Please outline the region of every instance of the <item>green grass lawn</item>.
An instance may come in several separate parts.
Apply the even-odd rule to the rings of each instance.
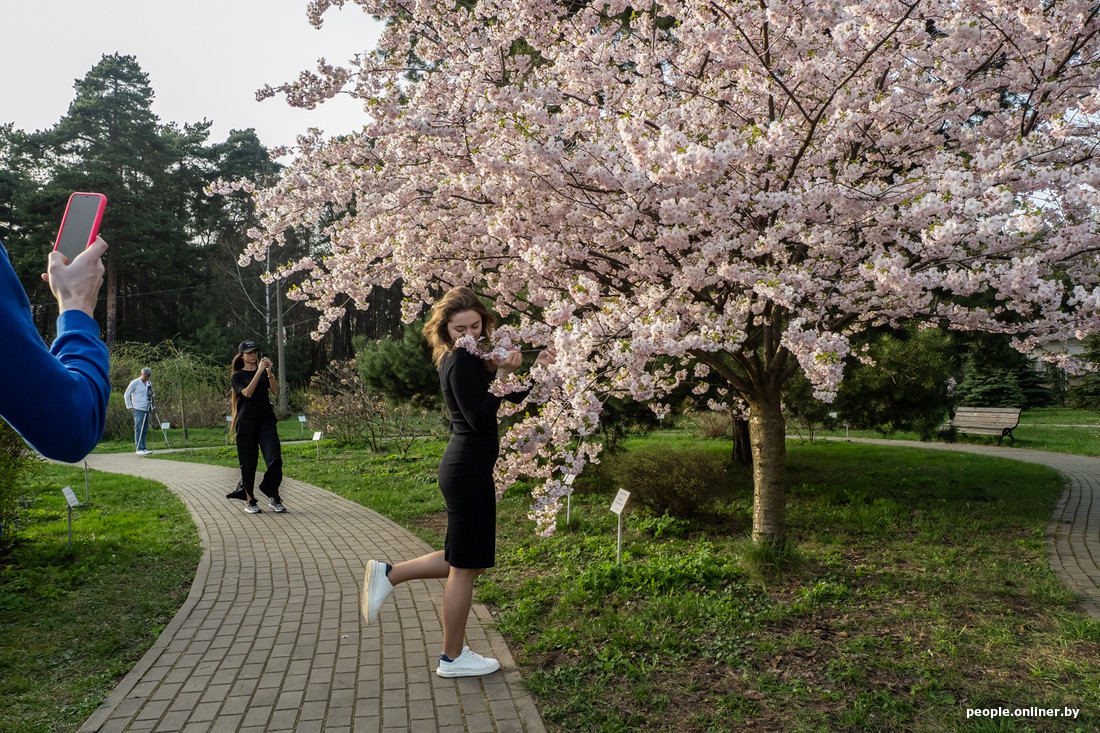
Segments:
[[[526,498],[512,491],[501,505],[501,560],[480,586],[479,598],[495,607],[498,626],[508,637],[543,714],[555,730],[740,730],[827,731],[1094,730],[1100,728],[1100,624],[1084,614],[1047,565],[1044,531],[1062,481],[1048,469],[975,456],[826,442],[790,445],[788,527],[801,561],[785,573],[762,577],[744,536],[751,524],[750,475],[734,471],[736,491],[718,518],[688,525],[632,512],[627,521],[623,566],[615,565],[615,517],[607,511],[615,488],[580,479],[573,503],[574,523],[546,541],[533,536],[526,518]],[[966,719],[966,709],[1005,707],[1081,708],[1076,728],[1063,721]],[[627,447],[644,451],[644,441]]]
[[[1022,412],[1019,425],[1013,432],[1013,438],[1003,439],[1002,445],[1017,448],[1091,456],[1100,456],[1100,412],[1067,408],[1043,408]],[[814,437],[838,437],[911,440],[921,440],[920,435],[901,431],[887,436],[876,431],[839,428],[814,430]],[[995,445],[997,441],[996,437],[973,435],[958,435],[955,442],[966,444]],[[805,428],[791,423],[788,431],[790,435],[807,439],[810,435]]]
[[[1082,409],[1055,407],[1043,408],[1024,411],[1021,416],[1021,425],[1028,423],[1033,423],[1055,425],[1083,425],[1100,426],[1100,411]]]
[[[0,556],[0,732],[32,733],[76,730],[144,653],[187,597],[201,553],[197,532],[182,502],[161,484],[137,478],[98,473],[86,502],[83,470],[42,463],[24,495],[17,541],[10,553]],[[61,490],[70,485],[81,504],[73,510],[73,535],[70,550],[68,530],[68,505]]]

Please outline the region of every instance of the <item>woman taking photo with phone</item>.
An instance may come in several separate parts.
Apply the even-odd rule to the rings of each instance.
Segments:
[[[258,489],[270,499],[268,506],[278,513],[285,512],[279,493],[282,477],[281,447],[277,430],[277,420],[268,394],[278,395],[278,384],[272,372],[273,364],[267,356],[261,358],[254,342],[247,340],[241,343],[231,366],[231,391],[232,413],[231,432],[235,431],[241,477],[237,490],[228,494],[226,498],[246,500],[246,511],[253,514],[262,512],[255,498],[254,486],[259,454],[261,450],[267,467]]]
[[[503,398],[518,403],[526,397],[526,391],[497,397],[488,390],[494,379],[504,379],[521,365],[521,353],[513,350],[504,359],[486,359],[455,343],[465,337],[488,342],[496,320],[471,289],[461,286],[448,292],[434,307],[423,332],[431,345],[449,415],[451,436],[438,470],[439,484],[446,502],[448,525],[444,549],[393,566],[377,560],[368,561],[362,595],[362,610],[368,624],[376,621],[381,604],[397,584],[416,579],[446,579],[442,603],[443,649],[436,673],[443,678],[485,675],[500,668],[498,660],[484,657],[464,646],[464,635],[476,577],[495,564],[496,496],[492,473],[499,451],[497,411]],[[542,351],[535,364],[552,363],[550,354]]]

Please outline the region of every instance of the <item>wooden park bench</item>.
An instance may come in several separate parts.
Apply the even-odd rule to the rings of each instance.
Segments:
[[[1005,435],[1015,441],[1012,432],[1019,424],[1021,409],[1016,408],[957,407],[954,418],[950,425],[957,433],[965,434],[996,435],[999,446]]]

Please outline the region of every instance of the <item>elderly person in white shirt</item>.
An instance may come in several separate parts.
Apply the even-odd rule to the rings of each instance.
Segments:
[[[146,449],[146,441],[152,404],[153,389],[151,383],[151,370],[148,366],[141,370],[141,375],[130,383],[124,394],[125,406],[133,413],[135,424],[135,438],[136,454],[141,455],[147,455],[153,452]]]

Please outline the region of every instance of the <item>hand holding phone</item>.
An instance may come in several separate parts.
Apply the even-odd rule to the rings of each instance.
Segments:
[[[55,244],[54,251],[60,252],[70,263],[96,240],[106,204],[106,196],[96,193],[76,192],[70,196]]]
[[[66,264],[64,256],[58,250],[50,253],[47,264],[47,272],[42,275],[43,280],[48,283],[59,305],[60,312],[71,310],[80,310],[94,318],[94,311],[105,270],[101,257],[107,249],[107,243],[98,236],[87,249]]]

